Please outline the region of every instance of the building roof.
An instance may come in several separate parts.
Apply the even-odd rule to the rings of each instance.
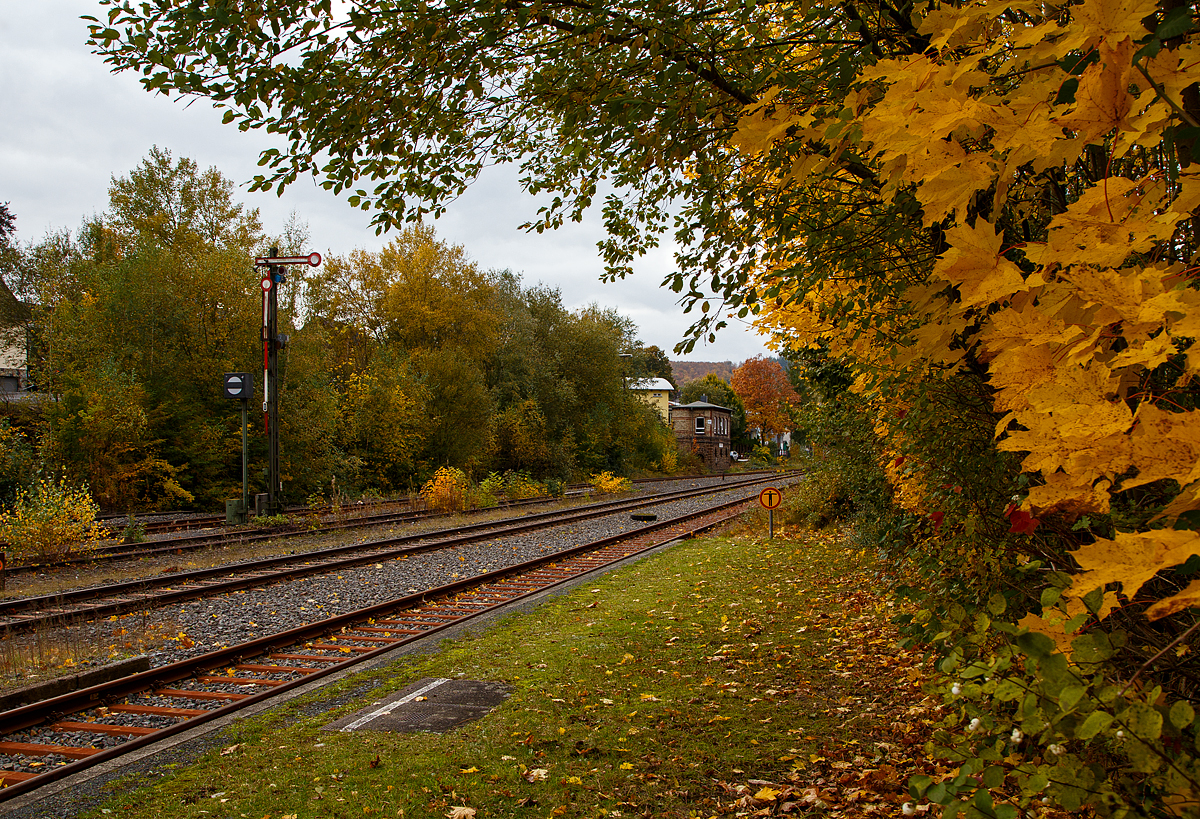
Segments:
[[[695,410],[708,409],[713,409],[722,411],[732,413],[731,409],[723,406],[717,405],[702,401],[697,401],[684,405],[674,405],[671,409],[691,409]]]
[[[627,383],[629,389],[642,391],[651,390],[658,390],[673,391],[674,387],[670,382],[662,378],[646,378],[644,379],[629,379]]]

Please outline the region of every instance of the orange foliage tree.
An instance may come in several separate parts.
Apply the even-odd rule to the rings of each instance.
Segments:
[[[800,397],[790,383],[781,365],[776,361],[757,356],[746,361],[732,372],[731,387],[745,406],[747,427],[760,429],[764,438],[778,436],[793,429],[792,411],[799,405]]]

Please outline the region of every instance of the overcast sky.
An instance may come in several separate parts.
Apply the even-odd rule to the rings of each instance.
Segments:
[[[240,200],[261,211],[267,233],[277,233],[293,211],[308,225],[314,251],[342,254],[356,247],[377,250],[387,239],[368,227],[369,217],[303,178],[279,198],[273,193],[249,193],[243,185],[256,174],[258,153],[270,144],[265,134],[245,134],[220,123],[220,115],[203,100],[187,104],[143,91],[134,73],[115,74],[86,46],[87,30],[82,14],[102,16],[95,0],[39,0],[23,3],[6,1],[0,19],[0,198],[17,217],[18,239],[26,243],[60,227],[75,230],[85,218],[105,210],[110,177],[127,175],[155,145],[194,160],[203,168],[214,166],[241,186]],[[565,303],[571,310],[593,303],[614,307],[637,323],[643,343],[664,348],[673,359],[737,361],[768,352],[761,337],[732,321],[713,345],[699,346],[690,356],[678,356],[671,351],[690,323],[670,291],[658,286],[673,267],[669,248],[644,258],[631,279],[607,285],[598,281],[602,268],[595,245],[602,233],[598,217],[541,235],[523,233],[516,227],[536,214],[537,201],[519,189],[514,170],[493,168],[433,226],[442,240],[461,245],[483,267],[521,272],[527,285],[543,282],[560,289]]]

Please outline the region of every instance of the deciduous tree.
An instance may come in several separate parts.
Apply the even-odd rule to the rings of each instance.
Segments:
[[[798,407],[799,397],[780,364],[775,361],[758,356],[746,361],[733,371],[731,387],[745,407],[746,424],[749,429],[760,429],[764,439],[781,435],[794,428],[793,412]]]

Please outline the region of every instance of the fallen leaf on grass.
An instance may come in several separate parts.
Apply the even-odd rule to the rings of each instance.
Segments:
[[[229,755],[235,752],[244,745],[242,743],[238,743],[227,747],[223,749],[220,753],[220,755],[225,756]]]
[[[523,775],[526,780],[531,783],[537,781],[542,781],[546,779],[549,773],[547,769],[543,768],[537,768],[526,771]]]
[[[445,816],[449,819],[473,819],[476,815],[476,809],[464,806],[452,806],[450,810]]]

